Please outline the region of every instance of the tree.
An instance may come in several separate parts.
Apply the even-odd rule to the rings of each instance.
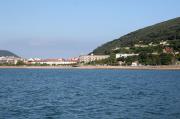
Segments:
[[[111,53],[109,59],[110,63],[109,61],[110,65],[115,65],[117,61],[116,60],[116,56],[113,52],[112,55]]]
[[[180,54],[177,54],[176,57],[177,60],[180,61]]]
[[[159,55],[155,55],[149,54],[147,59],[147,63],[145,64],[150,65],[160,65],[160,62]]]
[[[20,60],[18,61],[17,61],[16,65],[19,66],[24,65],[26,64],[22,61]]]
[[[170,54],[163,53],[161,54],[160,55],[160,59],[161,65],[168,65],[172,64],[173,56],[174,55]]]
[[[148,56],[146,52],[141,52],[139,55],[138,60],[140,64],[147,65],[147,62]]]

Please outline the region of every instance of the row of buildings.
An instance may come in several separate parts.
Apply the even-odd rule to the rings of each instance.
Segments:
[[[86,63],[94,61],[101,60],[105,59],[109,57],[109,55],[96,55],[90,54],[92,55],[82,55],[78,57],[66,59],[62,58],[50,58],[46,59],[36,58],[24,59],[19,57],[9,56],[1,56],[0,59],[0,64],[16,64],[20,61],[24,63],[25,64],[33,65],[36,64],[40,64],[55,65],[71,65],[79,63]]]
[[[94,61],[102,60],[107,58],[110,56],[108,55],[97,55],[92,54],[88,55],[81,55],[79,58],[79,62],[82,63],[86,63]]]
[[[45,59],[35,58],[31,58],[27,60],[27,64],[40,64],[55,65],[68,65],[77,64],[79,60],[79,58],[73,58],[69,59],[57,58],[51,59],[53,58],[49,59]]]
[[[19,57],[11,56],[1,56],[0,59],[0,64],[17,64],[18,62],[19,61],[25,62],[24,61],[26,60],[24,59]]]
[[[52,59],[45,59],[35,58],[31,58],[27,60],[27,64],[40,64],[55,65],[71,65],[79,63],[86,63],[94,61],[101,60],[105,59],[109,57],[109,55],[96,55],[90,54],[92,55],[82,55],[78,57],[67,59],[60,58]]]
[[[37,58],[24,59],[19,57],[9,56],[5,56],[7,57],[1,56],[0,59],[0,64],[11,64],[15,65],[20,61],[24,63],[24,64],[31,65],[69,65],[80,64],[78,63],[83,64],[88,63],[94,61],[102,60],[110,57],[108,56],[110,55],[96,55],[90,54],[92,55],[82,55],[78,57],[68,59],[58,58],[45,59]],[[137,54],[116,54],[116,58],[124,57],[125,58],[129,56],[139,55]]]

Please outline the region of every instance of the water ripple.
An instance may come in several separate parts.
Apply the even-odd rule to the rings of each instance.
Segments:
[[[180,119],[180,92],[179,94],[180,86],[180,71],[153,71],[149,70],[144,71],[140,70],[79,70],[43,69],[0,69],[0,118],[5,119],[15,119],[13,118],[22,119],[26,118],[29,119],[60,119],[58,118],[67,119],[153,119],[164,119],[169,118],[176,119]]]

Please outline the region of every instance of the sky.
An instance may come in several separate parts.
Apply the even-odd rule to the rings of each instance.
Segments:
[[[180,0],[0,0],[0,49],[9,50],[24,58],[38,57],[43,58],[58,58],[62,57],[66,58],[71,57],[75,57],[83,54],[87,54],[97,47],[107,42],[120,37],[128,33],[141,28],[160,22],[175,18],[180,16]]]

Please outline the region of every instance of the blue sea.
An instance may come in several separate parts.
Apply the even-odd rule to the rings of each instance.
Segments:
[[[0,69],[0,119],[180,119],[180,71],[162,70],[103,70],[59,69]]]

